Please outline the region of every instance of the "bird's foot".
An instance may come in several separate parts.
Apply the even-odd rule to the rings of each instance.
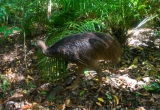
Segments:
[[[66,87],[66,89],[69,89],[73,90],[77,89],[78,85],[74,85],[72,86]]]

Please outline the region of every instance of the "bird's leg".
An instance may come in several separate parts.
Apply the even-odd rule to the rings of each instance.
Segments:
[[[79,67],[78,68],[78,72],[75,83],[74,84],[74,85],[68,87],[65,89],[70,89],[75,90],[78,86],[80,76],[83,70],[83,68]]]
[[[102,86],[102,71],[100,67],[98,65],[95,70],[96,70],[98,77],[98,84],[100,90]]]

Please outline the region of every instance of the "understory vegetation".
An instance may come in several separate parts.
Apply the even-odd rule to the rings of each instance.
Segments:
[[[13,100],[12,95],[16,92],[17,88],[13,85],[18,85],[13,77],[9,76],[12,73],[19,73],[13,76],[18,78],[24,81],[19,88],[22,88],[22,94],[25,96],[21,99],[31,96],[29,100],[33,101],[33,94],[40,94],[38,97],[40,101],[37,105],[47,100],[48,101],[47,106],[53,106],[59,110],[64,110],[63,107],[77,108],[84,107],[84,98],[87,104],[88,110],[101,109],[111,109],[115,108],[118,110],[123,107],[127,109],[131,108],[136,110],[141,104],[140,102],[147,106],[147,103],[153,101],[138,101],[143,97],[150,97],[151,93],[156,93],[157,97],[152,97],[158,102],[160,89],[160,55],[159,51],[160,45],[160,0],[51,0],[0,0],[0,43],[1,47],[0,52],[1,61],[0,68],[0,109],[4,110],[4,106],[9,101]],[[85,86],[89,84],[93,85],[93,82],[88,83],[89,76],[92,72],[85,70],[84,74],[88,79],[84,78],[81,82],[80,86],[86,88],[81,90],[81,87],[77,93],[70,93],[68,90],[65,95],[59,91],[63,91],[62,87],[56,85],[67,85],[72,84],[72,82],[75,77],[72,73],[74,73],[78,70],[74,64],[69,64],[61,59],[55,58],[46,58],[36,46],[36,39],[43,39],[48,46],[69,35],[80,33],[86,32],[98,32],[109,33],[119,41],[122,46],[123,52],[123,57],[117,70],[105,62],[101,64],[106,79],[110,79],[106,73],[112,74],[111,73],[125,74],[127,73],[135,79],[137,86],[142,79],[148,83],[141,85],[142,89],[139,91],[133,92],[133,91],[126,94],[122,91],[124,81],[113,91],[111,86],[109,87],[105,86],[97,98],[94,88]],[[76,94],[81,98],[82,102],[76,103]],[[47,90],[42,89],[41,85],[45,83],[48,86]],[[67,105],[66,101],[73,101],[74,104]],[[127,97],[131,97],[126,105],[124,104]],[[55,88],[56,91],[52,91],[49,93],[50,88]],[[38,80],[34,77],[32,75],[38,75]],[[69,95],[73,95],[74,97],[68,99]],[[97,78],[93,78],[94,84]],[[121,92],[116,94],[116,90]],[[134,100],[134,104],[130,103]],[[147,77],[150,79],[143,79]],[[89,99],[93,100],[91,103]],[[144,29],[146,31],[140,31]],[[122,78],[126,79],[126,76]],[[73,78],[69,77],[73,76]],[[60,96],[64,95],[64,97]]]

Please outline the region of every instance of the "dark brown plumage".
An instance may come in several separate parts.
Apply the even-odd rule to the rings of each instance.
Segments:
[[[98,76],[99,82],[99,86],[101,86],[102,80],[102,71],[98,64],[98,60],[109,60],[113,63],[118,63],[121,57],[122,53],[121,47],[119,43],[112,37],[109,35],[108,35],[101,33],[97,33],[89,32],[87,33],[77,34],[66,37],[60,40],[53,45],[47,48],[43,41],[39,40],[37,41],[38,45],[41,49],[44,55],[50,57],[61,58],[72,63],[76,63],[78,67],[78,74],[74,85],[67,88],[71,88],[73,90],[77,88],[80,75],[83,71],[85,69],[91,69],[96,71]]]

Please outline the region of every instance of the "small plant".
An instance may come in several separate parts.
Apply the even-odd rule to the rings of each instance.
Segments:
[[[23,93],[26,94],[29,92],[27,90],[23,90]]]
[[[29,82],[29,87],[32,88],[36,88],[36,86],[31,82]]]
[[[44,91],[43,92],[42,90],[41,95],[46,95],[48,93]]]
[[[83,89],[80,93],[80,97],[84,96],[85,92]]]
[[[6,92],[7,91],[10,84],[10,82],[0,74],[0,91],[2,91],[2,96],[4,96]]]
[[[139,99],[139,93],[137,91],[135,95],[136,97],[135,105],[138,106],[139,104],[138,97]]]
[[[15,31],[19,32],[21,30],[17,27],[12,27],[8,28],[7,26],[1,26],[0,29],[0,34],[1,32],[4,36],[4,39],[2,41],[4,42],[8,35],[13,33]]]
[[[153,82],[143,87],[146,91],[148,91],[152,93],[159,93],[160,91],[160,84],[156,82]]]
[[[107,99],[112,100],[113,98],[111,94],[107,92],[105,93],[107,94],[105,94],[107,98]]]

